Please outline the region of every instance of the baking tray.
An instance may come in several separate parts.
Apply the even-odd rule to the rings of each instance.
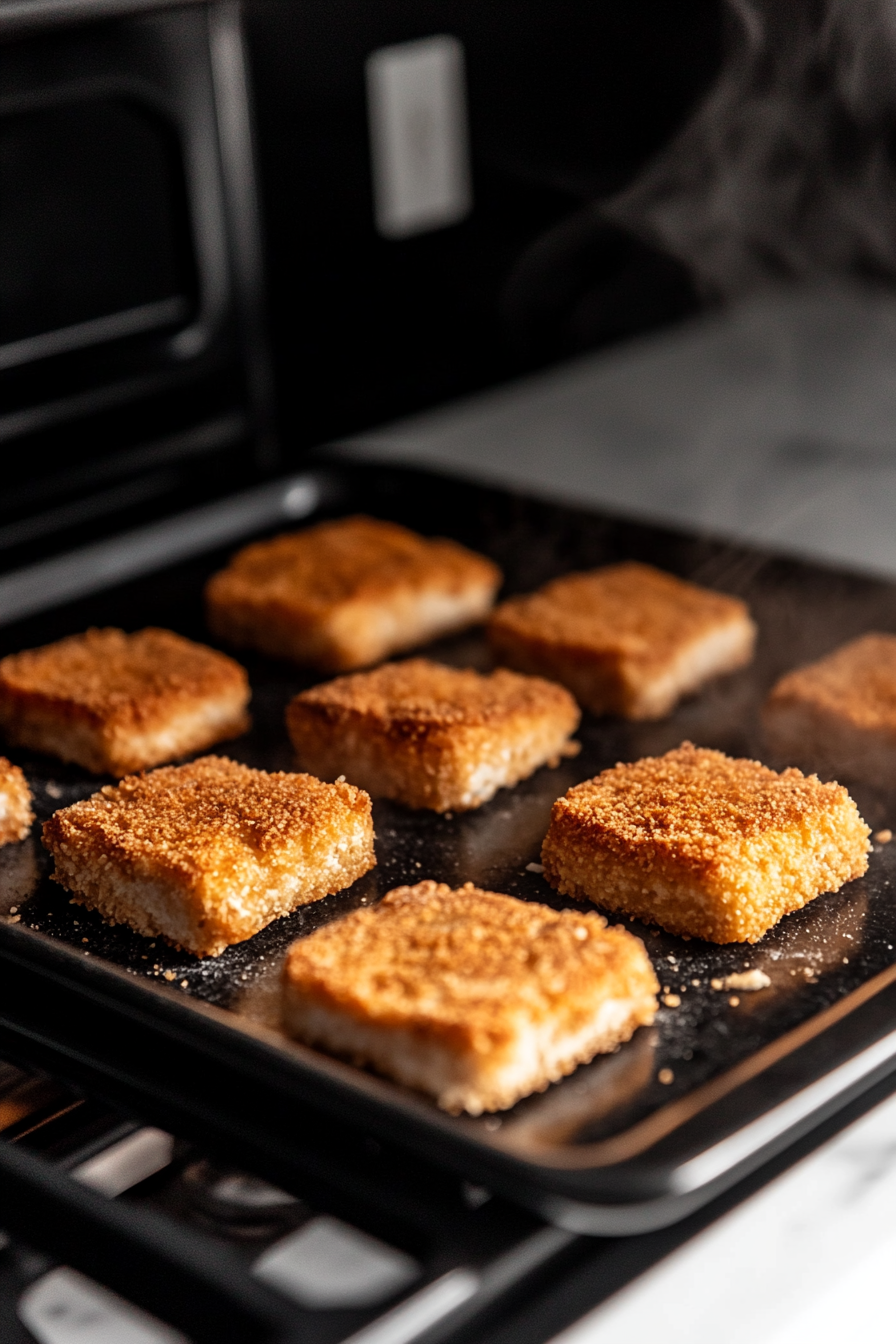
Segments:
[[[550,504],[428,473],[334,461],[308,471],[317,517],[362,510],[470,544],[503,566],[506,593],[524,592],[563,572],[632,557],[747,599],[759,623],[759,649],[752,667],[719,681],[659,723],[634,724],[584,715],[579,757],[539,773],[471,814],[438,816],[376,801],[377,867],[347,891],[302,909],[214,959],[199,960],[100,921],[47,879],[49,864],[36,836],[0,852],[0,1028],[5,1038],[82,1080],[105,1081],[119,1097],[184,1106],[205,1123],[253,1134],[260,1147],[296,1144],[309,1115],[330,1115],[506,1194],[572,1231],[637,1233],[683,1216],[896,1066],[896,845],[875,844],[867,876],[789,916],[758,944],[718,947],[626,922],[644,940],[664,988],[682,1000],[617,1051],[497,1116],[449,1117],[418,1093],[289,1041],[279,1032],[277,989],[284,951],[292,940],[403,883],[432,878],[456,885],[465,881],[559,907],[576,904],[552,891],[536,868],[552,802],[573,784],[616,762],[664,752],[684,740],[773,763],[762,739],[758,708],[779,673],[869,629],[896,631],[896,585],[701,537]],[[1,630],[0,653],[34,645],[95,624],[161,624],[211,644],[201,607],[202,584],[227,556],[224,548]],[[283,663],[244,655],[253,686],[253,730],[220,749],[251,766],[288,770],[294,764],[282,717],[288,698],[316,680]],[[105,782],[47,757],[11,750],[31,782],[41,819]],[[453,664],[486,669],[490,659],[480,630],[434,643],[426,653]],[[852,791],[873,830],[896,826],[896,798],[856,784]],[[709,982],[748,967],[765,971],[772,985],[759,993],[721,994]]]

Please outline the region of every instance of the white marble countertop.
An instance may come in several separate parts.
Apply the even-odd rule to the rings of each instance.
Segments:
[[[367,457],[433,466],[555,499],[593,505],[896,577],[896,296],[881,291],[833,287],[760,298],[730,313],[690,323],[351,440],[346,450]],[[658,1337],[665,1344],[754,1344],[828,1344],[896,1339],[896,1316],[890,1287],[896,1256],[896,1101],[893,1097],[761,1190],[557,1338],[556,1344],[633,1344]]]

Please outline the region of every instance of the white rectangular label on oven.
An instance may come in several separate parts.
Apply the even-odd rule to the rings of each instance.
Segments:
[[[442,35],[379,49],[369,56],[366,67],[376,226],[382,236],[399,239],[458,223],[472,208],[463,47],[454,36]]]

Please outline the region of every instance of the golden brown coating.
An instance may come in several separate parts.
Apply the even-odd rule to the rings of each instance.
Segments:
[[[702,588],[638,562],[625,562],[589,572],[565,575],[530,595],[510,599],[495,609],[488,626],[489,639],[498,660],[522,671],[545,675],[561,682],[575,694],[580,703],[596,714],[615,713],[630,719],[654,719],[667,715],[681,697],[713,677],[745,665],[752,659],[756,630],[745,604],[738,599]]]
[[[31,804],[31,793],[23,772],[4,757],[0,757],[0,846],[19,841],[25,838],[34,819]]]
[[[360,909],[291,945],[284,972],[284,1020],[292,1034],[434,1095],[445,1110],[475,1114],[505,1108],[531,1092],[540,1091],[598,1053],[612,1050],[655,1016],[658,984],[642,943],[622,928],[609,928],[599,915],[551,909],[466,885],[457,891],[431,880],[393,890],[376,907]]]
[[[779,774],[759,763],[686,744],[660,757],[620,764],[575,787],[555,803],[542,854],[546,879],[562,893],[592,900],[608,910],[623,911],[669,930],[718,942],[757,942],[778,920],[824,892],[833,891],[867,871],[868,830],[846,790],[790,768]]]
[[[326,671],[345,671],[368,665],[486,618],[502,578],[499,569],[490,561],[447,539],[427,539],[395,524],[361,516],[323,523],[248,546],[236,554],[226,569],[213,576],[205,590],[210,628],[231,642]]]
[[[129,635],[116,628],[90,630],[43,647],[9,656],[0,661],[0,727],[11,742],[73,761],[94,772],[120,776],[200,750],[246,731],[250,723],[246,710],[250,692],[245,669],[225,655],[164,629],[148,628]]]
[[[896,636],[869,632],[816,662],[789,672],[777,682],[764,705],[763,718],[767,739],[775,753],[839,777],[860,779],[884,788],[896,785]]]
[[[109,922],[126,924],[143,935],[160,936],[197,955],[216,955],[229,945],[247,939],[276,918],[346,887],[375,865],[370,798],[349,784],[328,785],[308,775],[257,770],[211,755],[182,766],[169,766],[104,787],[91,797],[55,813],[43,827],[43,840],[55,859],[54,879],[73,893],[77,901],[98,910]]]
[[[577,749],[569,741],[581,718],[573,696],[554,683],[501,669],[488,675],[452,668],[419,658],[340,678],[299,694],[287,708],[287,727],[301,766],[328,780],[342,775],[374,795],[394,798],[412,807],[441,811],[474,809],[492,797],[500,787],[511,787],[539,767]]]

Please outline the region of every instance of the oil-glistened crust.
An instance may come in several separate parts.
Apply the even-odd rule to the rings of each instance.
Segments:
[[[293,1035],[435,1096],[443,1110],[476,1114],[505,1108],[567,1074],[599,1052],[610,1051],[655,1017],[659,986],[641,941],[620,928],[609,928],[600,915],[551,909],[466,885],[458,890],[430,881],[393,890],[376,907],[360,909],[292,944],[284,970],[284,1021]]]
[[[673,932],[719,942],[758,941],[778,920],[824,892],[833,891],[867,871],[868,830],[846,790],[790,768],[779,774],[754,761],[734,758],[686,743],[663,756],[619,765],[574,788],[555,803],[542,854],[546,879],[562,893],[591,900],[608,910],[623,911]]]
[[[837,777],[861,780],[885,789],[896,785],[896,636],[869,632],[816,662],[787,673],[776,684],[764,705],[763,720],[767,741],[775,754]]]
[[[349,784],[326,784],[308,775],[254,770],[224,758],[209,756],[179,767],[169,767],[128,778],[54,814],[43,827],[43,840],[55,859],[54,879],[113,923],[124,923],[145,936],[160,936],[197,955],[216,955],[229,945],[248,938],[279,916],[348,886],[375,865],[371,804],[367,794]]]
[[[488,675],[443,666],[419,658],[344,677],[301,693],[287,708],[287,726],[301,766],[328,780],[342,775],[374,795],[396,799],[410,806],[440,811],[472,809],[490,799],[499,788],[512,786],[539,767],[577,749],[568,741],[581,716],[572,695],[554,683],[501,669]]]
[[[8,656],[0,662],[0,727],[10,742],[75,762],[94,772],[120,776],[195,752],[244,732],[251,724],[246,709],[251,694],[245,669],[225,655],[164,629],[148,628],[132,634],[113,628],[90,630],[43,647]]]
[[[445,539],[428,539],[397,525],[361,516],[325,523],[248,546],[236,554],[226,569],[213,576],[205,592],[210,628],[230,642],[325,671],[345,671],[368,665],[486,618],[502,578],[499,569],[487,559]]]
[[[752,658],[757,630],[743,601],[700,587],[638,562],[625,562],[589,572],[565,575],[530,595],[510,599],[495,609],[488,626],[489,639],[498,660],[519,670],[553,678],[569,688],[581,704],[596,714],[615,713],[634,720],[659,718],[667,715],[682,696],[697,689],[714,676],[745,666]]]
[[[25,838],[33,821],[30,790],[24,775],[20,768],[14,765],[6,758],[0,756],[0,845],[16,842]]]

